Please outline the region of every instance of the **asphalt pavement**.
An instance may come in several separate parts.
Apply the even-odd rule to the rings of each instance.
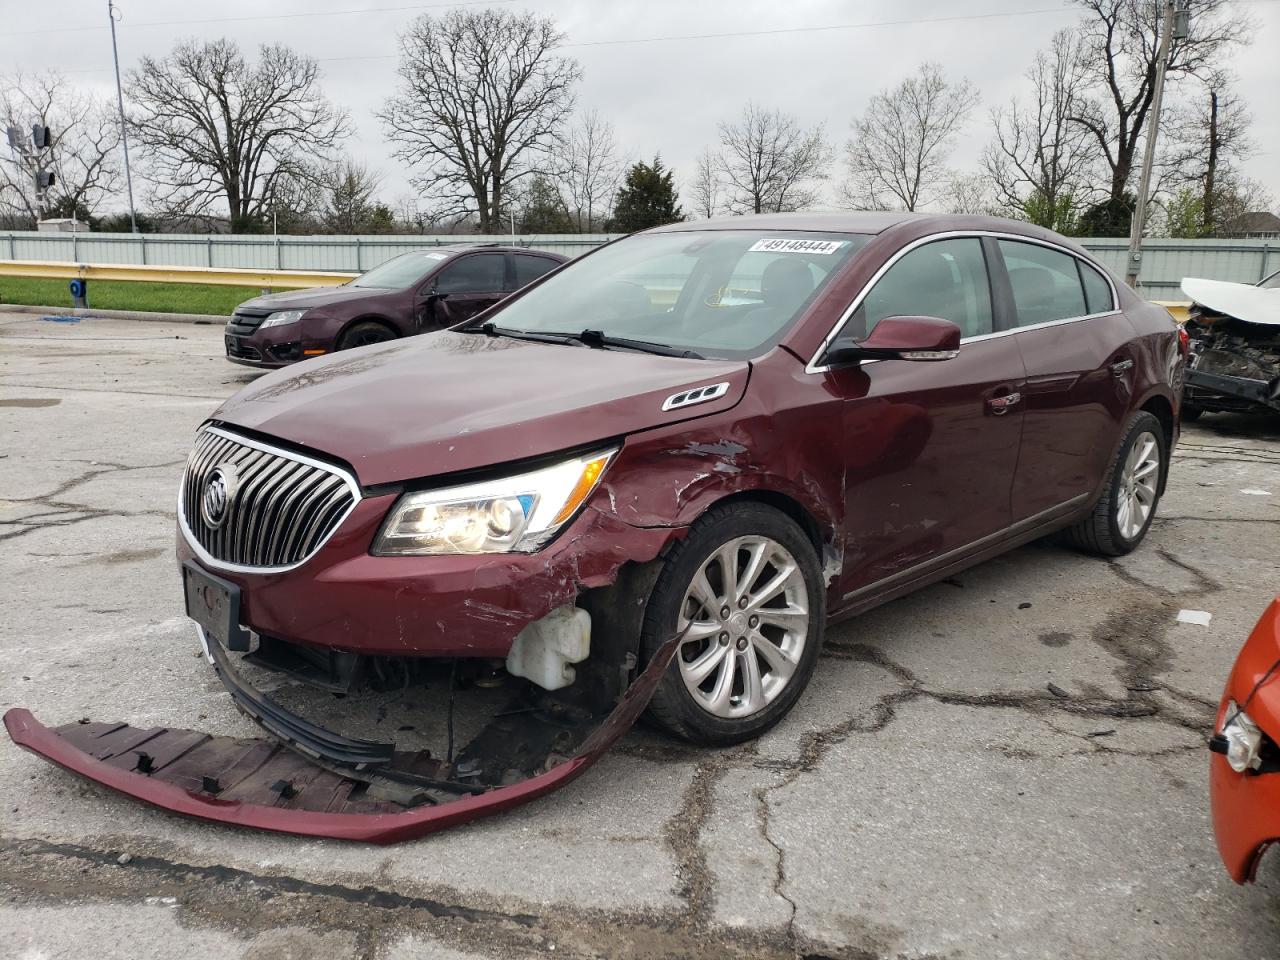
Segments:
[[[1280,421],[1214,414],[1185,429],[1158,517],[1143,547],[1112,563],[1044,542],[1031,545],[832,629],[814,683],[788,719],[758,742],[726,751],[696,749],[640,729],[571,787],[510,813],[395,847],[375,847],[245,831],[180,818],[124,800],[0,741],[0,956],[27,958],[319,957],[422,958],[530,957],[1087,958],[1258,958],[1280,956],[1280,854],[1264,860],[1257,885],[1236,887],[1218,862],[1208,814],[1206,736],[1233,656],[1280,584]],[[0,313],[0,704],[28,706],[47,724],[87,717],[254,736],[202,659],[183,607],[172,553],[177,482],[195,429],[218,402],[255,376],[223,360],[219,327],[88,319],[70,324]],[[1177,622],[1182,609],[1210,612],[1208,626]]]

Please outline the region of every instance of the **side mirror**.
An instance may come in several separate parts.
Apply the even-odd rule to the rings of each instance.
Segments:
[[[840,337],[831,343],[825,354],[825,363],[831,365],[855,363],[865,359],[897,359],[919,361],[941,361],[953,358],[958,354],[961,337],[960,327],[950,321],[934,317],[910,316],[891,316],[883,319],[877,324],[870,335],[860,341],[850,337]]]

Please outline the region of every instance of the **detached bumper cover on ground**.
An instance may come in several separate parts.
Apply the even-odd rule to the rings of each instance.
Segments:
[[[188,816],[240,826],[329,838],[384,843],[410,839],[523,804],[568,783],[591,765],[634,724],[647,705],[676,647],[674,639],[642,671],[614,708],[571,752],[545,771],[521,781],[448,800],[408,807],[366,795],[364,782],[319,765],[272,740],[215,737],[196,731],[165,728],[138,729],[122,723],[74,723],[55,728],[44,727],[26,708],[12,708],[3,717],[12,742],[72,772],[141,801]],[[405,768],[430,775],[430,760],[405,756]]]

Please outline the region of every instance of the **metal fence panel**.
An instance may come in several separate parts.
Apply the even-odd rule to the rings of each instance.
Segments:
[[[491,243],[522,246],[575,256],[613,238],[609,235],[475,236],[378,235],[366,236],[263,236],[0,232],[0,259],[116,264],[362,272],[407,251],[443,246],[465,246]],[[1188,276],[1252,283],[1280,269],[1280,241],[1246,240],[1152,240],[1145,242],[1139,292],[1152,299],[1180,299],[1179,283]],[[1120,277],[1126,272],[1127,240],[1109,239],[1083,239],[1079,242]]]

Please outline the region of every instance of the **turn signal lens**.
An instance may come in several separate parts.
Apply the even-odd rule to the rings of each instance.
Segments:
[[[562,523],[575,513],[595,487],[606,465],[612,454],[604,454],[589,461],[584,465],[581,475],[564,504],[553,520],[554,525]]]

